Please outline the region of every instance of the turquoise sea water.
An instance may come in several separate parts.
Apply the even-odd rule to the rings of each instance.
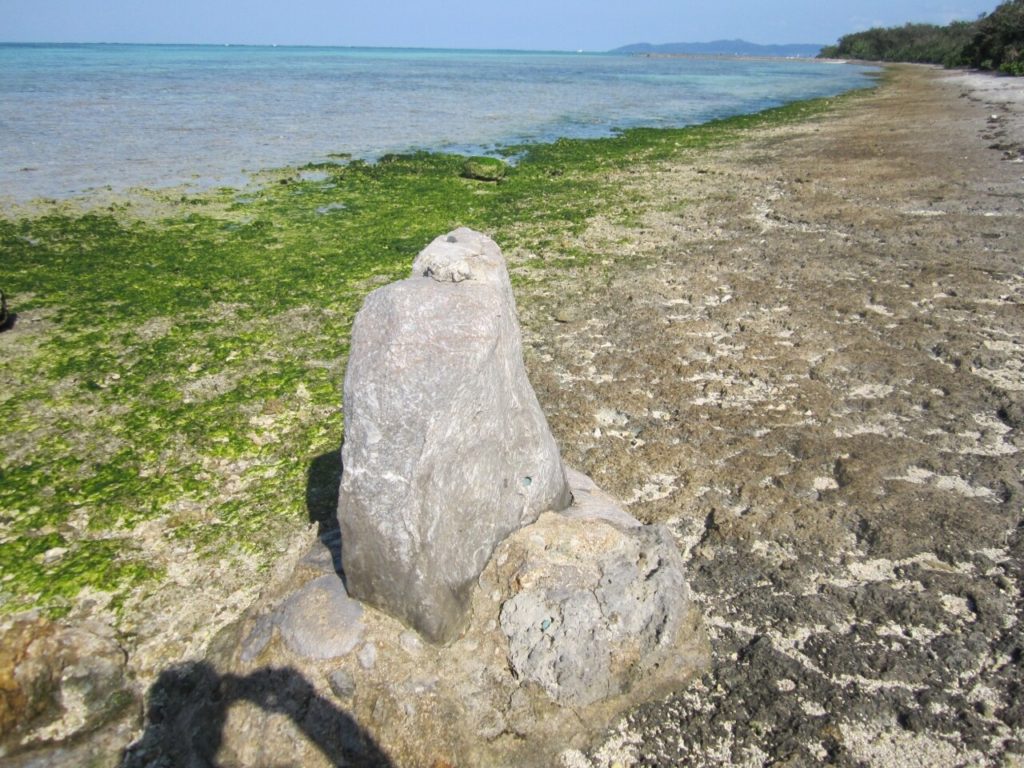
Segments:
[[[290,47],[0,44],[0,199],[22,201],[41,196],[64,197],[99,187],[244,184],[247,172],[326,159],[333,152],[372,160],[384,153],[423,149],[487,153],[501,146],[566,137],[599,137],[630,126],[680,126],[762,109],[795,100],[836,94],[866,84],[868,68],[815,62],[684,58],[649,58],[599,54]]]

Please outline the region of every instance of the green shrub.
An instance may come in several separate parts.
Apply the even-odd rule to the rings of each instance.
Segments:
[[[974,27],[974,34],[964,50],[964,63],[972,66],[1001,71],[1010,74],[1020,75],[1024,57],[1024,0],[1010,0],[1001,5],[991,14],[978,21]]]

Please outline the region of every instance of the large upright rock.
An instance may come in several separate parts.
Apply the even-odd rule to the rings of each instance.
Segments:
[[[546,510],[561,510],[572,502],[559,452],[523,368],[519,323],[504,260],[496,243],[480,233],[461,228],[432,242],[415,260],[411,277],[370,293],[355,320],[344,388],[345,436],[338,516],[342,532],[342,562],[350,594],[405,621],[435,643],[452,641],[464,626],[471,589],[497,544]]]

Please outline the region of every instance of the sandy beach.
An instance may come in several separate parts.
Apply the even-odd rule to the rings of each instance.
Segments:
[[[686,151],[635,170],[610,169],[604,182],[618,190],[623,215],[596,214],[573,234],[531,247],[506,246],[522,323],[527,370],[567,464],[584,471],[641,521],[667,524],[678,541],[711,644],[712,666],[686,689],[638,707],[620,722],[586,724],[604,732],[592,747],[563,751],[564,768],[628,766],[1024,766],[1024,595],[1024,311],[1024,83],[1015,79],[913,66],[892,66],[877,89],[837,100],[833,108],[804,120],[750,129],[738,141]],[[137,703],[116,709],[86,733],[59,720],[10,766],[100,764],[145,732],[142,698],[164,666],[206,657],[208,645],[260,605],[262,587],[294,568],[317,539],[313,513],[332,497],[314,486],[315,460],[307,498],[294,501],[300,515],[277,528],[273,568],[204,555],[169,533],[172,518],[201,531],[214,504],[200,494],[131,530],[147,558],[166,563],[162,584],[139,587],[120,608],[86,589],[61,621],[86,627],[97,654],[124,672]],[[301,385],[299,393],[246,405],[242,426],[267,455],[279,433],[338,420],[337,412]],[[250,504],[252,478],[306,471],[306,466],[204,454],[181,438],[160,455],[187,455],[227,501]],[[287,360],[349,311],[341,301],[331,308],[293,309],[244,330],[269,334],[253,360]],[[12,362],[29,361],[49,331],[52,312],[32,310],[0,342]],[[186,403],[197,410],[238,383],[181,360],[204,390],[188,383]],[[237,305],[219,302],[195,336],[205,343],[244,323]],[[116,350],[126,380],[132,345],[158,344],[174,324],[152,321]],[[5,631],[25,648],[60,631],[34,619]],[[17,690],[18,651],[0,652],[0,690]],[[367,705],[351,714],[372,736],[380,732],[373,695],[360,693]],[[254,223],[216,208],[226,234]],[[340,382],[340,362],[318,361],[325,380]],[[117,387],[120,375],[95,381],[99,394]],[[362,291],[392,277],[368,271]],[[31,434],[40,442],[53,437],[45,423]],[[283,742],[277,765],[298,753]],[[572,253],[599,254],[574,266]],[[95,413],[69,410],[84,425]],[[60,733],[76,733],[74,744],[61,745]],[[336,435],[316,432],[325,449]]]

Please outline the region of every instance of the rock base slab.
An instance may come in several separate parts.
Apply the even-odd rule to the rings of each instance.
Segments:
[[[297,649],[280,624],[294,606],[328,601],[335,576],[328,556],[301,557],[290,575],[274,587],[243,621],[225,631],[206,661],[222,686],[243,691],[220,717],[224,724],[219,744],[222,765],[297,763],[310,767],[334,765],[340,756],[355,765],[434,766],[552,766],[566,749],[583,749],[627,709],[681,687],[708,662],[708,651],[699,613],[691,603],[678,550],[666,528],[640,525],[584,475],[568,470],[575,504],[563,513],[545,513],[501,542],[474,585],[466,632],[447,647],[431,644],[390,616],[367,606],[319,657]],[[274,743],[261,739],[259,756],[253,752],[255,734],[275,733]]]

